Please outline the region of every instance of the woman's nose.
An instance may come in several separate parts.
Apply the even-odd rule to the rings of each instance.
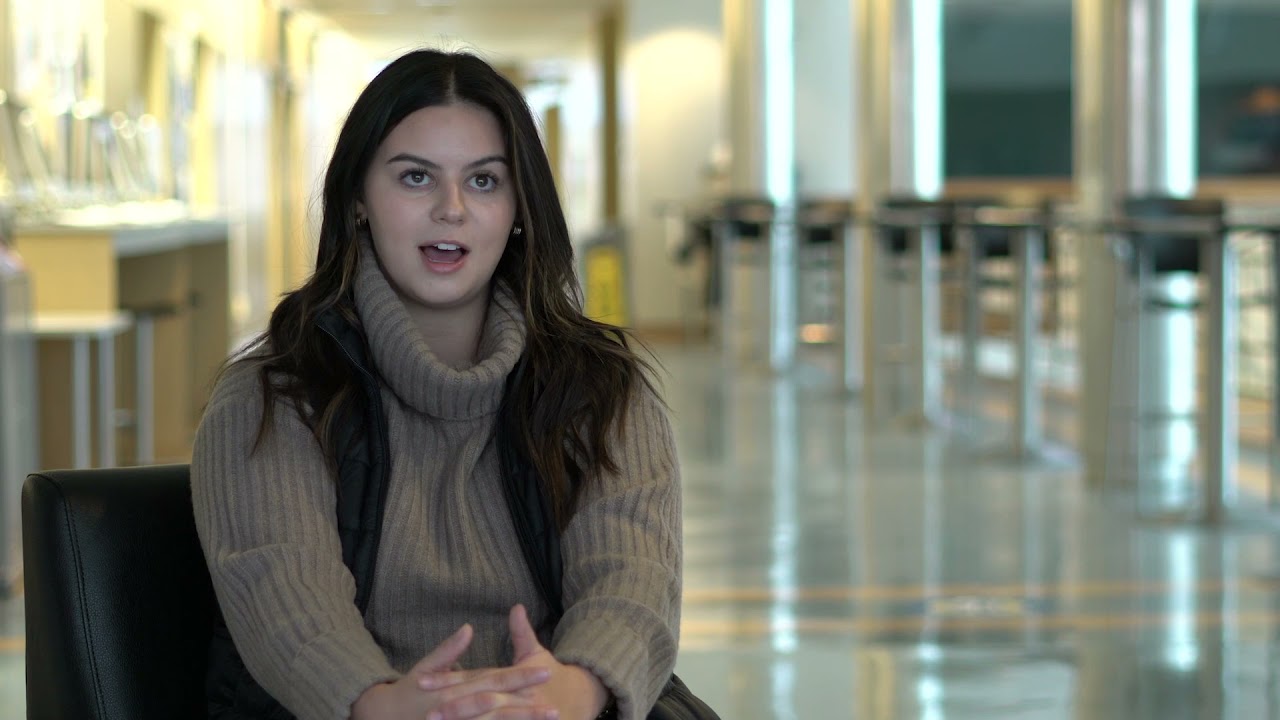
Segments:
[[[441,222],[455,223],[461,221],[465,214],[462,189],[458,185],[451,183],[444,183],[437,197],[437,206],[435,210],[436,219]]]

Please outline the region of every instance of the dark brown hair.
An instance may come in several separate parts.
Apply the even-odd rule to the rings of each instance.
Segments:
[[[529,332],[519,371],[502,403],[502,419],[513,443],[538,472],[562,530],[571,518],[584,482],[602,473],[620,470],[608,449],[611,438],[624,431],[625,409],[639,386],[652,390],[648,364],[632,350],[624,330],[584,317],[570,238],[550,167],[530,109],[518,89],[477,56],[420,49],[398,58],[374,78],[355,102],[341,130],[324,180],[323,210],[315,271],[303,285],[283,297],[247,360],[257,363],[265,402],[258,440],[270,430],[274,401],[286,398],[298,409],[317,396],[328,400],[314,408],[310,421],[324,452],[333,460],[333,418],[360,394],[359,385],[316,325],[318,315],[332,308],[357,325],[352,288],[361,250],[355,213],[366,172],[380,144],[407,115],[426,107],[466,102],[490,111],[501,126],[515,183],[516,222],[524,231],[510,238],[494,274],[494,284],[503,283],[522,307]]]

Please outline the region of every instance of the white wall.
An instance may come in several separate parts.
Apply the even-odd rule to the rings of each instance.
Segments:
[[[675,286],[677,269],[665,254],[663,226],[656,209],[662,202],[690,200],[708,192],[707,167],[714,147],[724,136],[725,81],[720,0],[645,0],[627,3],[626,38],[622,67],[621,93],[623,221],[631,229],[631,263],[634,309],[633,325],[645,327],[675,327],[682,321]]]
[[[851,197],[855,178],[854,157],[855,118],[853,106],[853,24],[850,0],[795,0],[795,111],[797,186],[798,197],[830,196]]]

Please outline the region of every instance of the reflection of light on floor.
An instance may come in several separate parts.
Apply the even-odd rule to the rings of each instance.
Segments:
[[[938,617],[928,618],[918,615],[893,617],[797,618],[782,623],[776,618],[740,619],[684,619],[681,624],[682,640],[700,636],[724,638],[770,636],[779,631],[784,631],[790,635],[843,634],[849,635],[900,632],[920,632],[926,624],[941,631],[1019,631],[1027,621],[1025,616],[968,617],[958,618]],[[1044,630],[1104,631],[1171,626],[1176,615],[1165,612],[1077,613],[1037,616],[1037,625]],[[1246,611],[1227,615],[1215,612],[1201,612],[1188,615],[1177,614],[1177,621],[1193,628],[1212,628],[1230,626],[1238,628],[1273,629],[1280,625],[1280,611]]]
[[[828,324],[806,324],[799,327],[799,338],[801,342],[809,344],[823,344],[833,342],[836,336],[835,326]]]
[[[796,506],[797,482],[797,469],[800,465],[799,459],[796,388],[793,382],[783,379],[775,383],[773,390],[773,411],[772,424],[774,451],[773,484],[773,530],[771,540],[772,561],[769,572],[770,584],[777,594],[770,613],[774,628],[772,644],[774,650],[781,653],[794,653],[798,643],[794,629],[796,619],[793,601],[780,599],[782,595],[793,591],[800,584],[797,579],[796,565],[800,552],[797,541],[798,531],[798,510]]]
[[[785,720],[797,717],[794,712],[795,702],[795,666],[789,656],[784,656],[773,663],[771,675],[773,706],[773,717],[779,720]]]
[[[1199,653],[1195,630],[1196,597],[1193,589],[1197,573],[1194,538],[1185,532],[1168,536],[1166,548],[1168,555],[1168,574],[1172,588],[1167,597],[1170,621],[1166,639],[1166,661],[1171,667],[1184,671],[1194,670],[1198,663]]]
[[[925,674],[916,682],[916,699],[920,706],[920,720],[940,720],[944,717],[942,704],[943,698],[943,689],[941,684],[933,674]]]
[[[1002,584],[954,583],[935,586],[911,585],[876,585],[791,588],[769,587],[707,587],[686,589],[683,598],[686,605],[727,601],[793,602],[854,600],[932,600],[961,596],[1032,598],[1067,596],[1076,598],[1113,597],[1168,593],[1179,587],[1201,594],[1222,592],[1227,586],[1223,581],[1210,579],[1196,583],[1190,587],[1165,581],[1103,580],[1097,581],[1036,584]],[[1277,583],[1259,578],[1245,585],[1245,589],[1270,594],[1278,589]]]

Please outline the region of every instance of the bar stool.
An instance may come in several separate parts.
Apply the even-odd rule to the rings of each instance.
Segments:
[[[937,343],[940,334],[939,271],[940,255],[954,251],[953,213],[956,205],[950,200],[929,200],[894,195],[883,202],[873,218],[877,238],[872,292],[874,321],[872,331],[873,359],[879,367],[906,368],[908,377],[905,388],[897,376],[887,382],[876,381],[869,406],[875,413],[884,403],[883,392],[910,397],[904,420],[914,427],[935,426],[941,422],[941,369]],[[885,338],[885,327],[894,328],[896,337]],[[891,397],[889,405],[897,406],[896,397]],[[892,293],[902,297],[883,297]]]
[[[718,324],[720,345],[726,359],[734,362],[745,350],[747,355],[768,357],[767,345],[748,337],[744,347],[739,346],[744,342],[738,337],[741,321],[737,316],[738,304],[745,303],[760,310],[749,315],[754,321],[763,319],[765,344],[772,335],[772,314],[767,307],[771,280],[769,270],[769,242],[775,211],[774,203],[767,198],[747,197],[732,197],[722,201],[713,213],[713,251],[716,276],[712,284],[718,305]],[[752,283],[763,287],[741,287],[734,273],[740,267],[765,272],[764,283]],[[760,326],[753,322],[753,329]],[[761,296],[765,302],[761,308]]]
[[[112,467],[116,465],[115,438],[115,338],[129,329],[133,322],[128,312],[74,313],[50,312],[36,313],[33,319],[33,332],[37,340],[70,340],[72,351],[72,430],[73,464],[76,469],[92,467],[90,344],[96,341],[98,345],[97,364],[98,390],[98,467]]]
[[[982,313],[981,302],[983,289],[1013,289],[1016,295],[1013,331],[1016,377],[1013,400],[1014,412],[1012,455],[1016,460],[1061,463],[1060,453],[1049,453],[1043,438],[1039,337],[1043,316],[1042,299],[1044,268],[1052,259],[1054,217],[1052,203],[1031,207],[982,207],[957,213],[957,226],[968,230],[963,244],[966,256],[965,269],[964,336],[962,346],[962,384],[966,407],[977,416],[982,410],[975,406],[982,395],[979,390],[978,350]],[[1011,280],[982,275],[982,267],[987,260],[1004,259],[1014,261],[1014,274]]]
[[[1117,315],[1113,346],[1110,420],[1121,432],[1108,431],[1108,443],[1122,443],[1107,450],[1107,474],[1112,481],[1132,480],[1139,516],[1194,518],[1207,523],[1220,522],[1235,490],[1234,476],[1238,442],[1234,375],[1236,332],[1231,304],[1235,297],[1235,270],[1224,228],[1224,206],[1220,200],[1141,197],[1123,201],[1124,217],[1114,226],[1121,272],[1117,280]],[[1198,505],[1190,467],[1198,453],[1204,473]],[[1207,379],[1201,407],[1197,410],[1197,375]],[[1197,338],[1196,313],[1202,314],[1204,330]],[[1197,352],[1202,352],[1206,366],[1198,373]]]
[[[802,342],[836,342],[839,346],[842,389],[851,393],[860,392],[863,384],[862,351],[862,301],[861,264],[853,240],[853,202],[851,198],[814,198],[801,203],[796,211],[800,250],[801,299],[800,330]],[[804,282],[806,274],[812,282]]]

